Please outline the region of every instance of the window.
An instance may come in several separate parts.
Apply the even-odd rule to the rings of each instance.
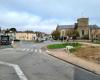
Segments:
[[[64,36],[65,35],[65,31],[63,30],[62,32],[62,36]]]
[[[84,30],[82,30],[82,35],[84,35]]]

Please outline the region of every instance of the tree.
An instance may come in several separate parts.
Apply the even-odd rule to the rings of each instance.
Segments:
[[[5,32],[5,34],[8,34],[10,32],[9,29],[6,29]]]
[[[29,33],[33,33],[35,32],[31,30],[27,30],[23,32]]]
[[[16,28],[10,28],[9,31],[16,32],[17,31]]]
[[[60,36],[60,32],[57,30],[56,30],[51,33],[51,34],[54,40],[55,38],[55,40],[59,39]]]
[[[93,43],[95,38],[97,31],[98,33],[98,30],[95,26],[92,30],[92,27],[90,30],[91,40]]]
[[[42,32],[40,32],[36,31],[35,34],[36,32],[37,37],[42,37]]]
[[[0,34],[2,30],[1,31],[1,26],[0,29]]]
[[[76,30],[75,29],[72,33],[73,36],[79,37],[79,32]]]

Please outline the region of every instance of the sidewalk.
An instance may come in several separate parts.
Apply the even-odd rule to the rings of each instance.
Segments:
[[[89,43],[85,42],[79,42],[77,43],[85,44],[93,46],[99,46],[100,48],[100,44]]]
[[[0,64],[0,80],[19,80],[19,79],[14,69],[11,67],[4,65]]]
[[[48,54],[54,57],[69,63],[74,65],[85,69],[98,75],[100,75],[100,65],[98,64],[93,63],[79,58],[71,54],[69,54],[65,52],[60,50],[56,51],[55,50],[51,51],[52,50],[48,51],[47,49],[47,54]]]

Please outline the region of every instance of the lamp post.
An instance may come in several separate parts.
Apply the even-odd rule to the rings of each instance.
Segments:
[[[90,28],[90,30],[91,42],[95,41],[93,39],[92,28]]]
[[[0,28],[0,35],[1,33],[1,26]]]

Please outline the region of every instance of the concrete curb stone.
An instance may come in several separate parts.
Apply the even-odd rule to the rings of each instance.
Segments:
[[[93,63],[89,61],[84,60],[70,54],[66,54],[61,52],[58,53],[53,51],[54,52],[50,51],[47,50],[47,54],[54,57],[69,63],[82,68],[89,71],[98,75],[100,75],[100,65],[95,63]]]

